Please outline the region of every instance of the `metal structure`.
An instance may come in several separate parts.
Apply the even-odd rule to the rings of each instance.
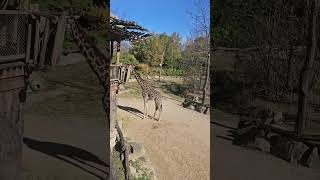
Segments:
[[[116,51],[117,55],[116,60],[116,64],[120,64],[121,41],[129,41],[134,44],[145,39],[151,35],[149,31],[136,23],[132,21],[127,21],[121,20],[115,17],[110,17],[110,38],[111,46],[110,44],[111,52],[111,57],[113,57],[114,42],[117,42]]]

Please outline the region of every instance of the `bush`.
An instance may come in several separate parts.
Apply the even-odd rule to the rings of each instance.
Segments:
[[[135,57],[134,55],[128,53],[124,53],[121,58],[121,62],[125,64],[132,65],[136,66],[137,64],[138,66],[139,62]]]
[[[168,76],[182,76],[184,73],[184,71],[180,69],[174,68],[168,68],[166,69],[165,70],[165,74]]]
[[[149,72],[149,65],[147,64],[138,64],[136,67],[138,71],[140,71],[145,74],[148,74]]]

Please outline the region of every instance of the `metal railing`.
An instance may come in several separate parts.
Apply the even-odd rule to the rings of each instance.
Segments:
[[[28,19],[28,14],[17,11],[9,11],[1,10],[0,13],[0,63],[16,60],[25,58],[26,54],[27,44],[27,35],[28,25],[27,27]]]

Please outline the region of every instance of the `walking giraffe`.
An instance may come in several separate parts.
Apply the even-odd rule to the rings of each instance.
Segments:
[[[68,18],[66,30],[71,34],[76,41],[79,47],[81,54],[83,54],[92,71],[95,73],[100,83],[104,90],[102,101],[103,107],[106,114],[106,118],[107,124],[106,126],[107,130],[111,129],[110,130],[110,136],[107,131],[107,138],[110,138],[110,148],[108,154],[111,155],[112,149],[115,144],[115,139],[117,132],[116,128],[117,124],[113,119],[110,119],[110,92],[111,94],[110,87],[110,65],[111,61],[109,48],[106,55],[98,49],[87,33],[82,28],[75,18]]]
[[[160,92],[156,90],[145,80],[140,76],[138,72],[136,72],[134,66],[132,69],[132,73],[140,86],[142,90],[142,95],[144,102],[144,108],[143,119],[144,119],[146,115],[148,118],[148,100],[154,100],[155,102],[155,111],[153,117],[155,119],[156,112],[159,111],[158,121],[160,121],[160,118],[162,110],[162,96]]]

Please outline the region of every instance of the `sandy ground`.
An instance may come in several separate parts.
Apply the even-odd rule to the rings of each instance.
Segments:
[[[143,103],[142,98],[138,98],[120,97],[118,101],[119,106],[118,111],[119,116],[123,119],[126,133],[129,138],[144,145],[155,169],[158,180],[210,180],[210,120],[209,116],[187,109],[180,106],[181,102],[174,101],[166,98],[163,102],[163,111],[161,121],[159,122],[152,119],[142,119]],[[153,114],[154,110],[154,103],[150,101],[149,106],[149,115]]]
[[[238,146],[232,145],[232,138],[229,131],[236,126],[236,120],[233,116],[228,116],[223,116],[223,120],[218,118],[214,121],[219,123],[216,124],[211,123],[212,143],[211,153],[212,155],[211,160],[213,164],[211,165],[212,173],[212,177],[215,180],[283,180],[320,180],[320,170],[313,169],[300,166],[295,166],[285,161],[266,153],[243,148]]]
[[[106,151],[107,144],[104,114],[101,107],[98,97],[91,97],[86,91],[73,88],[58,87],[57,90],[39,92],[29,95],[24,114],[25,124],[25,135],[23,151],[23,173],[24,180],[98,180],[106,177],[108,166]]]

